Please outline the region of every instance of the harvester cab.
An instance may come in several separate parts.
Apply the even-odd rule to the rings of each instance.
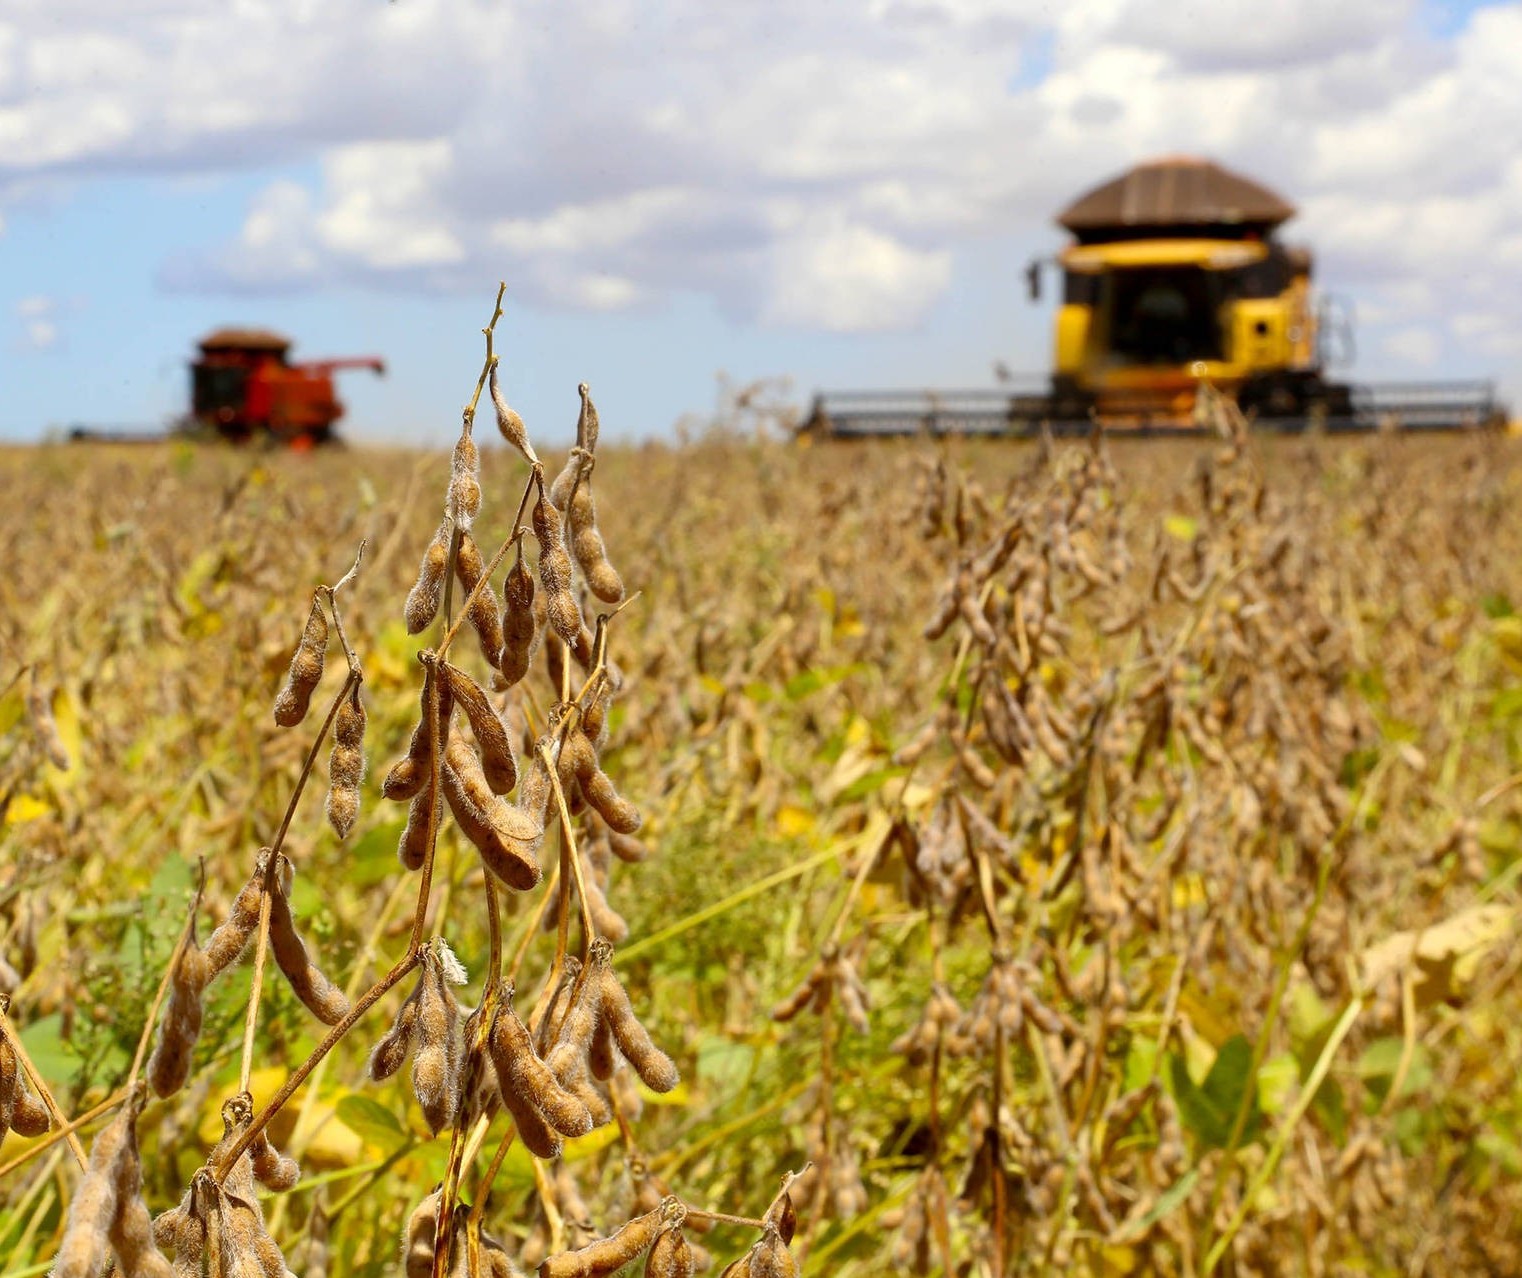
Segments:
[[[1351,325],[1313,293],[1311,253],[1280,241],[1278,230],[1296,210],[1269,189],[1206,160],[1171,156],[1144,163],[1082,195],[1056,218],[1072,240],[1055,258],[1037,259],[1026,270],[1031,301],[1040,300],[1044,264],[1060,270],[1061,294],[1054,321],[1054,355],[1048,378],[1028,378],[1025,391],[849,392],[817,395],[804,429],[835,435],[933,433],[1030,435],[1046,427],[1057,433],[1087,432],[1097,425],[1120,432],[1199,431],[1210,414],[1199,412],[1203,386],[1229,397],[1261,424],[1282,430],[1363,430],[1389,426],[1441,429],[1495,424],[1505,419],[1490,383],[1472,381],[1359,387],[1328,379],[1331,348],[1351,356]]]
[[[212,432],[235,442],[263,438],[301,449],[332,440],[332,428],[345,411],[334,389],[333,374],[340,369],[361,368],[384,374],[385,362],[377,357],[359,357],[295,363],[287,359],[292,340],[268,330],[229,328],[216,331],[199,341],[200,357],[191,363],[191,413],[185,424],[191,430]]]
[[[1240,407],[1276,417],[1348,416],[1352,409],[1349,389],[1326,381],[1321,363],[1317,316],[1311,290],[1312,259],[1307,250],[1282,244],[1276,232],[1295,210],[1266,188],[1205,161],[1171,158],[1142,165],[1082,196],[1056,219],[1075,241],[1058,256],[1064,292],[1056,317],[1053,393],[1071,409],[1092,410],[1112,425],[1161,426],[1192,422],[1198,386],[1204,381],[1236,398]]]

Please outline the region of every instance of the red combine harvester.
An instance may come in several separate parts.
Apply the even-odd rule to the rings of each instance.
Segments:
[[[243,442],[260,436],[301,450],[332,440],[332,427],[345,411],[335,392],[332,374],[342,369],[361,368],[384,374],[385,362],[378,357],[353,357],[291,364],[286,357],[292,340],[268,330],[227,328],[215,331],[199,342],[200,358],[191,364],[192,403],[188,427],[215,432],[230,441]]]

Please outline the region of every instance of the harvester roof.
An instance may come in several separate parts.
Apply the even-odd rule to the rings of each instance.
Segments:
[[[256,328],[227,327],[216,330],[200,340],[198,344],[203,352],[228,350],[285,352],[292,344],[292,340],[272,330]]]
[[[1203,158],[1168,156],[1144,162],[1081,196],[1058,216],[1058,224],[1086,243],[1169,234],[1213,232],[1233,239],[1252,231],[1264,235],[1294,215],[1296,208],[1265,187]]]

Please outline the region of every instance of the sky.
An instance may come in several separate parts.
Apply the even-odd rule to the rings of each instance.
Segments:
[[[1052,217],[1075,196],[1155,154],[1200,154],[1265,183],[1301,209],[1284,234],[1316,252],[1318,285],[1355,317],[1354,379],[1489,377],[1522,404],[1522,4],[1322,0],[275,0],[5,0],[0,6],[0,438],[26,440],[74,423],[152,428],[184,411],[195,339],[221,324],[273,326],[295,338],[294,358],[382,355],[388,375],[342,374],[349,438],[437,446],[452,437],[482,361],[482,335],[499,279],[508,286],[497,338],[505,389],[537,441],[563,443],[575,428],[578,381],[590,382],[607,438],[658,438],[716,411],[719,384],[778,378],[800,406],[815,389],[992,386],[995,360],[1021,373],[1049,368],[1052,300],[1027,301],[1023,265],[1063,245]]]

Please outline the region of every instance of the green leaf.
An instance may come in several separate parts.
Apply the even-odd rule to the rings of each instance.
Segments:
[[[1155,1074],[1157,1047],[1155,1040],[1139,1036],[1133,1037],[1127,1052],[1125,1068],[1124,1090],[1130,1091],[1142,1086],[1152,1080]]]
[[[61,1034],[62,1019],[60,1014],[52,1014],[32,1022],[21,1029],[20,1037],[34,1065],[52,1090],[57,1091],[65,1088],[79,1068],[79,1058],[73,1047]]]
[[[368,830],[354,842],[349,851],[345,871],[346,882],[358,887],[371,886],[391,878],[396,871],[396,848],[404,824],[402,820],[384,821]]]
[[[1299,1064],[1291,1053],[1285,1052],[1265,1060],[1259,1069],[1257,1083],[1258,1103],[1264,1112],[1271,1115],[1283,1114],[1288,1108],[1296,1091],[1300,1076]]]
[[[1159,1196],[1153,1207],[1143,1216],[1128,1233],[1140,1238],[1155,1224],[1170,1214],[1187,1199],[1192,1192],[1199,1178],[1198,1169],[1192,1167],[1171,1186]]]
[[[699,1046],[697,1057],[697,1076],[705,1082],[712,1085],[721,1094],[744,1086],[754,1067],[755,1051],[751,1046],[715,1034],[706,1036]]]
[[[1206,1148],[1224,1148],[1228,1143],[1237,1113],[1249,1091],[1253,1090],[1241,1136],[1242,1142],[1252,1139],[1262,1122],[1251,1065],[1252,1048],[1244,1036],[1236,1035],[1221,1046],[1204,1081],[1197,1086],[1191,1079],[1184,1058],[1176,1054],[1169,1056],[1170,1083],[1184,1125]]]
[[[909,770],[905,767],[894,766],[866,773],[840,791],[835,798],[835,802],[847,802],[862,798],[877,791],[890,781],[906,775]]]
[[[1367,1047],[1357,1062],[1357,1073],[1364,1081],[1372,1100],[1371,1112],[1383,1102],[1393,1084],[1404,1047],[1403,1040],[1396,1035],[1375,1040]],[[1429,1049],[1419,1042],[1414,1044],[1412,1054],[1400,1092],[1402,1098],[1426,1091],[1433,1080],[1433,1066]]]
[[[339,1100],[335,1108],[336,1115],[342,1123],[368,1143],[389,1154],[404,1146],[410,1138],[395,1115],[387,1108],[368,1096],[350,1094]]]
[[[1490,716],[1493,724],[1500,725],[1509,724],[1522,716],[1522,687],[1513,686],[1501,690],[1491,699]]]
[[[1341,1086],[1329,1075],[1323,1082],[1312,1101],[1311,1110],[1334,1143],[1340,1145],[1345,1141],[1347,1128],[1347,1110],[1345,1098]]]
[[[798,701],[825,686],[829,679],[826,673],[817,669],[806,669],[788,680],[784,685],[784,693],[789,700]]]

